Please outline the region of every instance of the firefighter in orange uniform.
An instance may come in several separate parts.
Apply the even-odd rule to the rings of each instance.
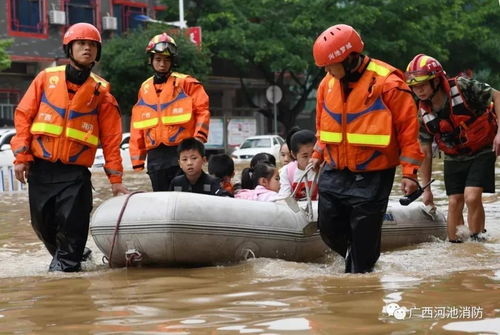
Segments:
[[[396,166],[402,164],[401,190],[407,195],[418,189],[417,172],[423,158],[418,141],[418,124],[416,108],[410,90],[404,81],[402,72],[390,65],[362,54],[364,44],[359,35],[351,26],[340,24],[326,29],[316,40],[313,47],[313,55],[317,66],[325,68],[326,74],[319,86],[317,93],[316,118],[317,140],[311,162],[317,169],[324,160],[326,164],[319,178],[319,228],[322,238],[328,246],[345,258],[345,273],[363,273],[372,271],[380,255],[381,229],[394,179]]]
[[[90,214],[92,207],[92,196],[91,175],[88,168],[92,165],[97,147],[100,140],[106,160],[105,171],[112,186],[113,195],[129,192],[122,184],[122,167],[119,146],[121,139],[121,119],[117,102],[110,92],[109,83],[90,71],[99,58],[101,51],[101,37],[99,32],[93,25],[86,23],[78,23],[68,28],[63,39],[63,48],[71,63],[65,66],[51,67],[41,71],[33,81],[17,107],[15,113],[16,136],[12,139],[11,144],[15,157],[14,168],[16,177],[21,183],[29,182],[29,200],[32,225],[36,233],[53,257],[48,271],[74,272],[81,270],[81,261],[90,255],[90,249],[85,248],[88,234]]]
[[[177,154],[177,146],[185,138],[194,137],[202,142],[207,142],[210,116],[209,107],[209,99],[201,83],[193,77],[172,71],[177,55],[177,47],[174,39],[165,33],[153,36],[146,49],[149,57],[149,61],[154,71],[154,75],[143,82],[140,88],[137,102],[132,109],[130,148],[131,159],[134,170],[139,171],[143,169],[147,157],[147,169],[152,185],[153,191],[167,191],[173,178],[180,173]]]

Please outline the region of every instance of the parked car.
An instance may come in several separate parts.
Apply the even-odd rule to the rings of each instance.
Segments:
[[[14,155],[11,149],[10,142],[12,138],[16,133],[15,128],[0,128],[0,166],[9,166],[13,165]]]
[[[241,163],[248,162],[257,154],[263,152],[269,153],[275,156],[276,160],[279,161],[279,153],[281,146],[285,141],[278,135],[260,135],[249,137],[244,140],[240,146],[236,147],[236,150],[232,152],[232,157],[235,163]]]
[[[122,159],[123,168],[126,170],[132,169],[132,165],[129,153],[129,149],[130,133],[127,132],[122,134],[122,140],[120,144],[120,152]],[[92,167],[93,169],[103,167],[105,162],[103,151],[101,147],[99,147],[96,152],[95,159]]]

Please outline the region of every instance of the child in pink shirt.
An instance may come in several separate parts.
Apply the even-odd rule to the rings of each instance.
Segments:
[[[281,198],[278,193],[280,186],[279,172],[277,168],[269,163],[263,162],[264,163],[259,163],[253,168],[245,168],[242,173],[242,185],[244,179],[246,185],[248,181],[255,189],[243,189],[235,194],[235,198],[263,201],[272,201]]]

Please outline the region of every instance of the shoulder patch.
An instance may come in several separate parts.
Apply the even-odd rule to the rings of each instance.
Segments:
[[[335,78],[333,76],[328,82],[328,88],[331,89],[333,88],[335,82]]]
[[[172,76],[177,78],[181,78],[183,79],[189,77],[189,75],[176,72],[172,72],[171,75]]]
[[[153,80],[154,76],[152,76],[150,77],[144,81],[143,82],[141,85],[141,87],[147,84],[151,81]]]
[[[90,75],[95,81],[99,83],[104,87],[108,87],[108,82],[99,76],[92,72],[91,71]]]
[[[51,67],[44,69],[46,70],[44,71],[49,73],[54,72],[65,71],[65,69],[66,65],[61,65],[59,66]]]

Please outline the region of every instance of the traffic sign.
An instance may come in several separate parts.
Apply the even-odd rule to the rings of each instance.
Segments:
[[[200,26],[197,26],[193,27],[188,27],[187,29],[187,33],[191,42],[195,44],[195,45],[199,47],[201,46],[202,38],[201,28]]]
[[[269,86],[266,91],[266,96],[267,100],[271,103],[276,104],[280,102],[282,98],[282,91],[280,87],[276,85],[271,85],[273,86]]]

